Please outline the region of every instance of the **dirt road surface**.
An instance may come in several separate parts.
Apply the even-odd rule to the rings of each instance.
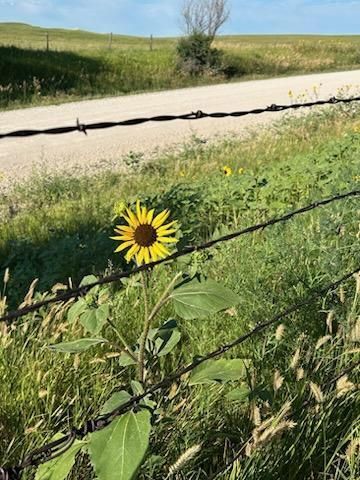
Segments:
[[[82,123],[125,120],[136,117],[143,117],[166,114],[180,114],[200,110],[207,112],[245,110],[260,107],[265,107],[274,103],[290,103],[289,90],[296,96],[308,90],[308,99],[315,99],[314,86],[318,89],[318,98],[325,99],[338,94],[338,90],[348,85],[354,93],[359,91],[360,81],[360,70],[346,72],[328,73],[225,84],[215,86],[191,88],[77,102],[54,106],[38,107],[4,112],[0,112],[0,132],[4,133],[15,130],[31,128],[45,128],[74,125],[78,117]],[[224,119],[204,119],[193,121],[177,121],[161,123],[149,123],[136,126],[120,127],[99,131],[90,131],[87,136],[79,132],[55,136],[42,136],[20,139],[16,138],[0,140],[0,172],[3,177],[14,181],[22,179],[29,175],[34,168],[48,170],[67,170],[78,166],[85,171],[111,162],[120,165],[122,157],[132,151],[147,154],[172,145],[182,143],[194,134],[206,138],[229,133],[241,134],[250,126],[259,125],[279,119],[282,113],[266,113],[266,114]]]

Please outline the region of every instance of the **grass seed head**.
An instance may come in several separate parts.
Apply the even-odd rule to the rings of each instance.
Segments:
[[[199,453],[201,449],[201,444],[198,444],[186,450],[178,459],[174,464],[169,467],[169,471],[168,472],[169,476],[173,475],[183,469],[183,467]]]
[[[280,324],[277,328],[275,334],[275,338],[278,342],[279,341],[283,338],[285,330],[285,326],[282,324]]]
[[[348,380],[348,376],[344,375],[337,381],[336,386],[337,394],[337,398],[339,398],[343,396],[347,393],[356,389],[356,387],[352,382]]]
[[[300,348],[297,348],[294,354],[290,363],[290,368],[294,370],[297,366],[299,362],[300,358]]]
[[[282,376],[278,370],[276,370],[274,374],[273,383],[273,388],[276,393],[281,387],[284,381],[284,377]]]
[[[309,385],[311,392],[313,395],[317,403],[323,403],[324,399],[324,396],[319,386],[313,382],[310,382]]]
[[[10,277],[10,273],[9,268],[6,268],[3,279],[4,286],[5,285],[9,282]]]
[[[324,345],[332,338],[331,335],[326,335],[328,336],[324,336],[320,338],[319,338],[316,344],[315,349],[317,350],[319,349]]]

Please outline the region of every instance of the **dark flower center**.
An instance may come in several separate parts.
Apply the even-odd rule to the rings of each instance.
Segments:
[[[136,229],[134,233],[134,238],[136,243],[142,247],[148,247],[152,245],[156,242],[157,238],[157,234],[155,229],[153,226],[144,224],[143,225],[139,225]]]

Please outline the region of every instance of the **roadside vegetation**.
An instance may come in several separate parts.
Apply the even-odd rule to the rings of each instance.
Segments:
[[[4,109],[30,105],[55,103],[99,96],[127,94],[131,93],[211,84],[235,80],[261,78],[284,75],[352,69],[360,67],[360,36],[218,36],[213,43],[213,57],[208,68],[201,70],[201,74],[192,68],[184,69],[177,53],[178,38],[154,38],[150,44],[150,38],[130,37],[113,34],[110,47],[110,36],[87,32],[40,28],[26,25],[2,23],[0,27],[0,108]],[[49,32],[49,51],[46,51],[46,36]],[[222,51],[220,56],[214,52]]]
[[[127,174],[108,171],[81,178],[48,173],[1,194],[0,271],[4,278],[0,311],[31,303],[69,284],[77,285],[84,276],[110,273],[128,267],[121,253],[113,253],[118,244],[110,238],[126,203],[134,209],[137,199],[157,213],[170,208],[172,220],[177,220],[181,230],[178,247],[207,240],[335,194],[359,188],[360,123],[358,106],[328,107],[300,117],[291,116],[243,140],[231,136],[213,145],[195,137],[179,152],[167,153],[148,164],[133,154]],[[207,479],[243,448],[239,459],[221,479],[263,480],[286,478],[297,480],[325,478],[355,480],[360,477],[359,367],[329,386],[332,380],[359,358],[360,281],[358,276],[227,354],[227,360],[240,359],[245,366],[237,377],[200,380],[189,377],[150,399],[155,404],[148,450],[135,479]],[[205,318],[185,319],[172,304],[167,304],[152,327],[157,328],[171,318],[177,336],[170,353],[147,365],[150,373],[144,382],[151,383],[193,359],[229,341],[360,265],[359,234],[359,200],[355,198],[324,207],[281,225],[219,245],[206,253],[196,252],[184,260],[156,268],[151,274],[150,305],[154,304],[173,277],[180,272],[209,278],[232,291],[238,300],[224,311],[210,314]],[[110,324],[102,323],[101,334],[113,342],[77,354],[50,350],[48,346],[89,336],[88,312],[71,304],[43,309],[18,321],[14,327],[1,326],[0,373],[0,465],[16,462],[25,452],[73,425],[95,416],[113,393],[139,391],[137,367],[124,365],[123,353],[116,347],[117,337]],[[114,325],[133,347],[143,331],[144,303],[140,277],[93,292],[87,308],[99,300]],[[78,454],[71,478],[83,480],[95,478],[86,453]],[[186,458],[176,464],[177,459],[188,450]],[[48,478],[43,471],[36,480]],[[90,440],[90,453],[97,445]],[[95,450],[95,467],[100,469]]]

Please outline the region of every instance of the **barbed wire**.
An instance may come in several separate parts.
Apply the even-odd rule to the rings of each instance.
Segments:
[[[335,290],[342,284],[360,272],[360,264],[356,269],[346,274],[341,278],[317,291],[306,299],[294,304],[265,322],[259,323],[251,330],[228,343],[221,346],[215,350],[201,357],[196,358],[193,362],[186,366],[179,369],[174,373],[166,377],[161,381],[145,390],[142,394],[134,395],[126,402],[119,407],[106,414],[87,421],[79,428],[73,428],[70,432],[59,439],[46,444],[40,448],[27,455],[18,466],[5,468],[0,468],[0,480],[19,480],[23,471],[30,467],[36,467],[40,465],[56,458],[70,449],[76,439],[82,439],[88,434],[101,430],[106,427],[117,417],[139,406],[140,402],[148,396],[153,394],[160,390],[166,389],[176,381],[205,362],[223,355],[235,347],[240,345],[253,336],[274,325],[284,318],[306,306],[310,305],[319,298],[328,293]]]
[[[360,97],[338,98],[334,96],[327,100],[319,100],[310,102],[281,105],[273,104],[263,108],[257,108],[244,111],[205,113],[201,110],[185,114],[177,115],[161,115],[157,116],[136,118],[120,121],[90,123],[88,124],[82,123],[77,119],[76,124],[71,126],[56,127],[43,129],[26,129],[0,134],[0,140],[6,138],[21,138],[42,135],[58,135],[76,132],[83,132],[86,136],[88,131],[97,130],[102,130],[122,126],[133,126],[151,122],[165,122],[179,120],[197,120],[207,118],[215,118],[217,119],[229,117],[234,117],[236,118],[251,115],[262,114],[268,112],[272,113],[324,105],[345,104],[360,101]]]
[[[122,271],[118,273],[103,277],[95,282],[69,290],[54,297],[40,301],[17,310],[0,317],[0,322],[11,322],[18,318],[38,310],[42,307],[55,303],[67,301],[85,294],[94,287],[115,282],[146,270],[152,269],[157,266],[172,261],[189,254],[211,248],[217,244],[231,240],[256,231],[265,229],[276,224],[288,221],[298,215],[300,215],[330,203],[343,200],[348,198],[360,196],[360,190],[355,190],[341,194],[322,200],[317,201],[311,204],[288,213],[281,217],[275,218],[220,237],[199,245],[188,246],[163,259],[140,266],[128,271]]]
[[[208,480],[216,480],[219,476],[225,474],[238,460],[242,459],[244,451],[249,441],[247,441],[241,448],[235,456],[208,478]],[[322,389],[329,388],[336,384],[339,379],[346,375],[347,375],[360,366],[360,361],[356,361],[349,366],[345,369],[340,372],[335,378],[330,379],[322,385]],[[290,415],[292,417],[299,413],[306,408],[312,405],[315,401],[305,400],[301,405],[295,412]]]

